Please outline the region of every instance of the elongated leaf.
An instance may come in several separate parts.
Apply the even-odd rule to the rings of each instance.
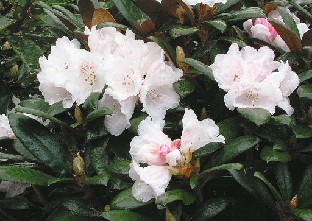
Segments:
[[[227,27],[227,24],[222,20],[213,20],[208,22],[206,22],[218,30],[222,33],[224,33]]]
[[[88,205],[88,203],[80,199],[69,199],[71,200],[67,200],[61,204],[70,211],[75,214],[86,216],[98,216],[101,214],[95,210],[95,209]]]
[[[217,156],[213,159],[212,160],[212,165],[219,165],[232,159],[247,150],[253,147],[259,143],[260,141],[261,140],[257,137],[253,136],[242,136],[233,140],[226,144]]]
[[[96,220],[90,217],[75,215],[71,212],[69,211],[65,211],[67,212],[61,211],[63,212],[54,213],[45,220],[48,221],[94,221]]]
[[[27,159],[31,161],[35,161],[34,162],[38,161],[25,147],[20,141],[16,139],[16,140],[13,141],[13,146],[16,151],[20,154]]]
[[[301,83],[312,78],[312,70],[307,70],[309,71],[304,72],[299,75],[300,81]]]
[[[291,176],[288,166],[286,163],[280,163],[276,165],[275,164],[274,172],[277,182],[278,186],[283,198],[285,201],[289,201],[292,199],[293,195],[292,179]]]
[[[295,134],[296,138],[308,138],[312,137],[312,128],[309,127],[304,125],[297,125],[293,127],[293,131]]]
[[[104,185],[106,186],[109,180],[110,176],[108,173],[104,172],[100,173],[102,174],[96,176],[90,177],[85,178],[84,180],[84,184],[86,185],[95,184],[100,185]]]
[[[103,218],[104,218],[110,221],[142,221],[151,220],[151,219],[147,217],[137,213],[126,210],[109,210],[111,211],[104,212],[101,214]]]
[[[208,169],[207,169],[200,173],[200,176],[204,176],[204,175],[217,170],[241,170],[244,166],[242,164],[238,163],[228,163],[230,164],[225,164],[218,166]]]
[[[22,114],[16,113],[18,114],[11,113],[9,116],[9,121],[13,131],[16,136],[33,156],[34,156],[41,162],[50,167],[56,172],[63,174],[71,172],[71,157],[69,153],[59,140],[45,127],[41,124],[33,119],[29,118]]]
[[[300,38],[300,35],[298,30],[297,25],[293,18],[286,9],[285,7],[278,7],[277,9],[280,14],[281,15],[286,26],[287,27],[299,38]]]
[[[152,201],[145,202],[141,202],[135,199],[132,193],[132,188],[128,188],[128,189],[121,191],[117,196],[113,198],[110,205],[112,209],[132,209],[136,208],[141,207],[150,203]]]
[[[267,162],[277,161],[278,162],[288,162],[292,160],[292,158],[290,154],[288,152],[282,151],[277,150],[273,149],[272,148],[267,146],[262,149],[260,157],[261,157],[261,159]]]
[[[64,181],[69,179],[63,178],[57,178],[44,173],[40,171],[29,168],[25,168],[13,166],[0,166],[0,179],[3,180],[28,184],[32,184],[39,185],[47,186],[54,183]]]
[[[199,31],[199,29],[195,27],[178,26],[174,27],[169,30],[169,35],[173,38],[177,38],[183,36],[190,35],[194,34]]]
[[[195,201],[196,197],[191,193],[187,191],[180,189],[175,189],[166,192],[155,200],[155,203],[160,205],[165,206],[169,203],[173,202],[178,200],[183,202],[184,205],[189,205],[193,203]]]
[[[222,13],[236,4],[240,2],[240,0],[230,0],[232,1],[228,1],[224,4],[218,4],[216,9],[214,13],[216,15]]]
[[[214,80],[214,77],[212,71],[208,66],[197,60],[190,58],[186,58],[184,62],[194,68],[198,73],[206,75],[209,79]]]
[[[229,200],[221,198],[215,198],[203,203],[203,205],[197,210],[195,214],[191,219],[191,221],[205,221],[208,219],[212,218],[221,212],[228,206],[229,202]]]
[[[258,108],[245,108],[243,109],[238,109],[238,112],[245,118],[249,120],[259,126],[264,124],[268,122],[269,121],[271,116],[270,112],[264,109]]]
[[[221,134],[225,137],[225,141],[228,143],[229,142],[240,135],[241,129],[240,124],[239,126],[240,120],[239,118],[229,118],[222,121],[217,124],[218,125],[220,134]]]
[[[147,33],[151,31],[155,28],[155,26],[154,22],[150,19],[148,15],[147,15],[130,0],[111,0],[113,1],[120,12],[127,20],[131,24],[139,30],[139,31],[143,33]]]
[[[32,207],[32,203],[27,200],[26,198],[19,196],[14,196],[16,197],[11,197],[0,200],[0,206],[4,208],[15,210],[28,209],[31,205]]]
[[[8,27],[16,22],[16,20],[8,18],[4,16],[0,15],[0,31]]]
[[[273,199],[268,190],[260,180],[252,176],[249,176],[240,171],[235,170],[231,170],[228,172],[230,172],[235,180],[251,194],[257,199],[261,201],[266,205],[272,208],[274,208],[275,204]]]
[[[297,89],[297,93],[299,96],[300,97],[305,98],[312,99],[312,85],[310,84],[306,84],[302,85]]]
[[[175,91],[183,98],[191,94],[195,89],[195,85],[190,80],[184,79],[182,79],[177,82],[175,82],[173,86],[174,86]]]
[[[291,213],[305,221],[311,221],[312,219],[312,209],[293,209],[292,208]]]
[[[90,122],[96,119],[103,117],[107,115],[110,115],[114,112],[109,108],[102,108],[98,109],[90,113],[86,118],[86,122]]]
[[[147,38],[157,43],[165,52],[168,57],[169,55],[169,59],[174,63],[176,60],[176,52],[174,48],[166,41],[160,38],[154,37],[155,36],[151,36]]]
[[[299,204],[306,207],[308,206],[312,206],[312,164],[308,165],[305,171],[299,187],[298,192]]]
[[[211,154],[222,147],[224,145],[221,143],[210,143],[206,145],[205,146],[200,148],[193,153],[193,156],[196,158],[206,156]]]
[[[266,17],[262,9],[257,7],[249,7],[233,13],[226,14],[226,16],[224,19],[225,21],[234,22],[245,20],[252,18],[262,18]],[[221,13],[220,17],[222,15]]]

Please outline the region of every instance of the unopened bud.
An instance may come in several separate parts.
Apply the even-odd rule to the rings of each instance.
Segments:
[[[8,50],[12,48],[9,42],[7,41],[2,45],[4,46],[2,46],[4,50]]]
[[[79,106],[77,105],[75,108],[74,115],[75,119],[78,124],[83,124],[84,120],[83,114]]]
[[[85,164],[84,159],[80,156],[79,151],[76,156],[73,160],[73,169],[75,177],[84,177],[85,175]]]
[[[12,76],[16,76],[18,72],[19,68],[20,67],[16,64],[12,66],[10,70],[11,77]]]

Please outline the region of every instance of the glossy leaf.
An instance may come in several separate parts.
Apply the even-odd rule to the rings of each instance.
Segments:
[[[275,150],[270,147],[266,146],[261,151],[261,156],[260,154],[261,159],[267,162],[277,161],[278,162],[288,162],[292,160],[292,159],[291,155],[287,152],[283,151]]]
[[[197,210],[195,214],[191,219],[191,221],[204,221],[206,220],[214,217],[224,210],[228,205],[230,203],[229,200],[221,198],[215,198],[203,203]]]
[[[256,108],[245,108],[243,109],[238,109],[238,112],[245,118],[254,123],[258,126],[262,125],[268,122],[269,121],[271,116],[270,112],[264,109]]]
[[[208,66],[197,60],[190,58],[186,58],[184,62],[189,65],[193,68],[194,68],[194,70],[200,74],[202,74],[206,75],[209,79],[214,80],[214,77],[212,71]]]
[[[109,210],[111,211],[103,212],[101,216],[107,220],[112,221],[144,221],[149,220],[149,218],[138,213],[132,212],[133,211],[123,210]]]
[[[155,200],[155,203],[161,205],[161,206],[165,206],[169,203],[176,201],[182,201],[184,205],[189,205],[193,203],[195,201],[196,197],[191,193],[187,191],[180,189],[176,189],[168,191],[167,191]]]
[[[297,93],[299,96],[300,97],[305,98],[312,99],[312,85],[310,84],[306,84],[302,85],[297,89]]]
[[[152,202],[151,201],[145,202],[141,202],[135,199],[132,193],[132,188],[128,188],[128,189],[121,191],[118,195],[113,198],[110,205],[112,209],[134,209],[148,204]]]
[[[293,196],[293,192],[292,179],[290,171],[288,165],[285,163],[279,163],[275,165],[274,173],[277,181],[278,186],[282,196],[285,201],[289,201],[291,200]]]
[[[302,206],[312,206],[312,164],[308,165],[304,172],[303,177],[301,180],[300,185],[298,191],[298,196],[300,200],[299,203]]]
[[[292,208],[291,213],[305,221],[311,221],[312,219],[312,209],[293,209]]]
[[[16,20],[8,18],[4,16],[0,15],[0,31],[8,27],[16,22]]]
[[[87,177],[85,178],[83,183],[86,185],[102,185],[107,186],[108,180],[109,182],[110,175],[108,174],[109,173],[103,172],[99,175],[93,176],[91,177]]]

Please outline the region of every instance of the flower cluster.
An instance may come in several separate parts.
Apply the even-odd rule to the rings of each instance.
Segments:
[[[248,32],[251,37],[260,39],[261,40],[268,42],[279,47],[283,49],[284,51],[289,52],[290,50],[286,43],[285,42],[277,32],[273,26],[269,22],[267,18],[258,18],[254,19],[249,19],[243,23],[244,29]],[[301,23],[299,18],[297,17],[287,9],[288,12],[292,17],[296,23],[300,36],[300,38],[302,38],[303,34],[309,30],[307,24],[303,23]],[[282,17],[278,11],[279,10],[273,10],[268,14],[268,18],[272,18],[276,19],[281,22],[284,23]]]
[[[192,163],[192,153],[198,149],[212,142],[224,142],[225,140],[223,136],[219,134],[219,129],[213,120],[209,119],[198,121],[196,114],[191,109],[185,109],[185,113],[182,120],[183,126],[182,135],[180,139],[171,140],[167,135],[163,133],[161,126],[155,122],[149,117],[142,121],[139,126],[138,131],[139,135],[133,138],[130,144],[130,153],[132,157],[132,162],[130,168],[129,175],[135,182],[132,189],[132,193],[137,200],[145,202],[157,197],[164,193],[173,175],[188,177],[197,170]]]
[[[162,121],[165,116],[166,110],[176,107],[179,103],[179,96],[174,90],[173,83],[179,80],[182,75],[182,71],[173,67],[165,61],[164,51],[155,43],[151,42],[146,43],[141,40],[136,40],[133,32],[129,30],[126,31],[125,35],[119,32],[114,28],[108,27],[98,30],[93,26],[91,30],[87,29],[89,51],[81,49],[77,40],[70,41],[66,36],[57,40],[56,45],[51,47],[51,53],[48,58],[42,57],[39,60],[41,71],[38,75],[38,79],[40,83],[39,88],[48,103],[53,104],[62,100],[64,107],[71,107],[75,101],[79,105],[83,103],[92,92],[101,92],[106,85],[105,94],[99,104],[101,106],[107,106],[114,107],[114,114],[106,117],[105,122],[106,126],[111,133],[116,136],[122,133],[124,129],[130,126],[129,121],[134,111],[135,105],[138,100],[143,104],[143,110],[156,121]]]
[[[13,138],[14,136],[14,134],[10,126],[8,118],[5,114],[1,114],[0,117],[0,137],[6,137]]]
[[[244,47],[240,51],[237,44],[232,44],[227,54],[220,54],[216,56],[215,61],[210,67],[213,71],[213,74],[220,88],[227,92],[224,98],[225,105],[231,110],[235,108],[262,108],[268,110],[271,114],[275,114],[275,107],[277,106],[283,109],[289,115],[293,114],[293,109],[290,105],[288,96],[299,86],[299,79],[296,73],[292,71],[288,63],[274,61],[274,51],[267,47],[262,47],[258,50],[248,46]]]

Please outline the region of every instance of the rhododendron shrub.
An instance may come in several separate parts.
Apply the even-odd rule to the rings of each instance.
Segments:
[[[0,152],[0,220],[33,220],[139,221],[158,220],[191,221],[208,220],[223,221],[272,220],[289,221],[312,220],[312,147],[312,84],[311,1],[233,0],[98,0],[32,1],[1,1],[0,6]]]

